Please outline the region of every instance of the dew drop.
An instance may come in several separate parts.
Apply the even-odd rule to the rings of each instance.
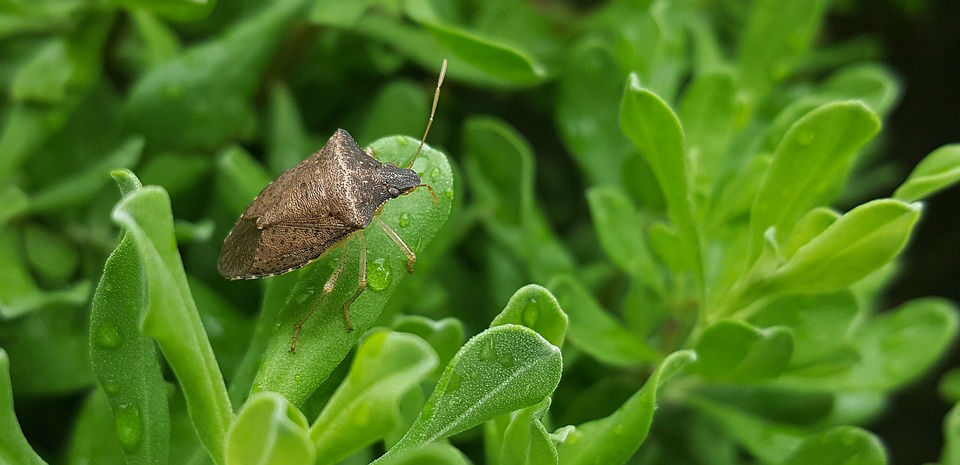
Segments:
[[[405,146],[409,145],[409,141],[407,138],[399,137],[401,138],[397,138],[396,141],[398,146]]]
[[[431,179],[434,181],[436,181],[440,174],[440,171],[438,167],[434,167],[432,171],[431,172]]]
[[[116,348],[120,343],[120,336],[118,327],[113,322],[104,322],[95,330],[95,344],[99,347],[107,349]]]
[[[514,355],[511,353],[506,353],[497,359],[498,363],[505,368],[509,369],[514,367],[516,363]]]
[[[367,279],[368,284],[374,291],[382,291],[387,288],[390,283],[391,277],[391,271],[389,266],[384,258],[379,258],[371,262],[368,262]]]
[[[497,354],[492,340],[488,339],[483,343],[479,356],[480,359],[488,361],[496,359]]]
[[[444,192],[444,194],[445,198],[449,200],[453,198],[453,190],[451,189],[446,189]]]
[[[294,381],[298,383],[300,383],[302,379],[301,375],[298,373],[294,375]]]
[[[125,405],[121,405],[114,413],[116,433],[123,449],[128,452],[134,452],[140,445],[142,438],[142,426],[139,408],[135,406]]]
[[[408,213],[405,212],[400,215],[398,224],[402,228],[409,226],[410,222],[410,217]]]
[[[261,391],[262,389],[262,387],[260,383],[254,383],[251,389],[251,393],[256,393]]]
[[[107,381],[103,383],[103,387],[104,391],[108,394],[116,394],[119,390],[119,386],[116,382],[112,381]]]
[[[539,318],[540,310],[539,306],[535,298],[531,298],[526,305],[523,310],[522,315],[522,320],[525,326],[533,328],[536,324]]]

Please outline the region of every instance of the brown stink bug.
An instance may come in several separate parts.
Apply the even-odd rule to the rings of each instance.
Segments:
[[[343,244],[342,256],[337,266],[324,285],[320,297],[295,327],[291,344],[291,352],[295,352],[297,340],[301,328],[325,296],[332,292],[346,262],[350,240],[356,236],[361,240],[358,289],[342,306],[347,329],[353,331],[348,308],[366,288],[366,246],[364,230],[372,221],[376,221],[407,257],[407,270],[412,273],[416,255],[397,233],[379,218],[380,209],[389,200],[411,192],[420,187],[427,187],[436,203],[438,198],[431,187],[421,182],[420,176],[410,168],[422,149],[432,124],[447,63],[443,60],[427,126],[416,153],[406,167],[378,161],[372,151],[363,151],[347,131],[339,128],[321,149],[270,182],[253,200],[242,214],[226,237],[218,262],[218,271],[230,280],[263,278],[285,273],[305,266],[336,246]]]

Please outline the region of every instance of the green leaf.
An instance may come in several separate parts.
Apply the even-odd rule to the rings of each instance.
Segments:
[[[270,177],[261,164],[242,148],[238,146],[231,146],[223,151],[219,156],[217,166],[219,176],[216,182],[216,190],[218,195],[229,213],[234,216],[239,216],[250,202],[270,181]]]
[[[173,152],[169,152],[150,157],[138,170],[143,183],[149,185],[158,185],[164,188],[172,198],[176,199],[181,195],[188,192],[206,178],[213,168],[213,161],[209,157]]]
[[[689,195],[689,183],[687,161],[684,150],[684,135],[678,118],[665,101],[648,89],[644,88],[636,74],[630,74],[624,92],[620,109],[620,126],[622,130],[644,156],[649,163],[666,199],[669,216],[675,225],[686,250],[687,258],[697,280],[702,283],[701,249],[699,236],[693,216]]]
[[[738,442],[750,453],[758,458],[762,463],[779,463],[802,443],[806,435],[806,430],[795,426],[771,421],[719,402],[697,395],[692,395],[687,398],[688,404],[713,420],[730,436]]]
[[[258,393],[245,403],[227,434],[225,450],[227,465],[268,465],[313,464],[316,454],[307,431],[307,421],[303,414],[278,394],[270,392]]]
[[[221,373],[191,294],[174,238],[173,221],[169,198],[163,188],[148,186],[124,196],[114,209],[112,217],[134,240],[147,284],[147,306],[141,325],[143,333],[157,341],[178,380],[186,398],[189,411],[200,439],[209,452],[215,463],[222,464],[224,441],[228,428],[233,419],[233,413]]]
[[[559,463],[565,465],[593,464],[616,465],[625,463],[645,441],[651,427],[659,389],[666,381],[696,360],[697,356],[693,351],[686,350],[672,353],[665,358],[651,375],[643,386],[612,414],[606,417],[579,425],[559,446]]]
[[[345,2],[337,0],[317,0],[312,7],[309,17],[310,21],[321,25],[348,28],[354,26],[369,8],[376,3],[382,6],[388,2],[369,0],[360,0]]]
[[[143,134],[152,146],[214,148],[228,139],[249,133],[254,121],[250,101],[275,48],[280,42],[291,21],[301,12],[305,0],[287,0],[266,5],[261,11],[238,23],[230,30],[207,42],[193,46],[180,55],[152,69],[133,86],[125,111],[129,129]]]
[[[943,430],[945,442],[941,458],[941,465],[960,465],[960,402],[952,408],[943,421]]]
[[[627,330],[621,323],[607,313],[594,299],[587,289],[572,277],[567,275],[561,275],[552,280],[549,286],[553,291],[562,308],[566,309],[570,322],[568,337],[573,344],[591,356],[605,363],[624,366],[659,360],[661,355]]]
[[[499,460],[499,465],[556,465],[558,461],[558,454],[556,445],[541,421],[549,408],[551,402],[548,396],[543,402],[517,411],[512,414],[503,436]]]
[[[267,165],[272,173],[279,174],[294,166],[305,158],[312,150],[314,144],[302,122],[296,101],[288,86],[281,84],[276,84],[271,88],[269,114],[269,131],[267,139],[268,146],[267,155]],[[362,3],[358,1],[349,4]]]
[[[914,169],[906,181],[894,192],[894,198],[908,202],[921,200],[951,186],[960,180],[960,144],[952,144],[938,148],[926,156]]]
[[[410,334],[380,330],[374,330],[367,334],[359,345],[349,373],[325,406],[323,411],[310,428],[310,436],[317,450],[318,464],[334,464],[383,437],[403,421],[400,417],[400,403],[404,396],[435,369],[438,357],[423,339]]]
[[[960,368],[952,368],[942,375],[938,383],[938,393],[942,399],[952,403],[960,402]]]
[[[662,292],[664,285],[660,270],[653,258],[643,234],[644,225],[636,209],[624,192],[613,186],[605,185],[587,189],[587,199],[596,233],[608,258],[624,271],[643,281],[656,290]]]
[[[102,390],[96,388],[85,399],[77,414],[66,450],[66,464],[71,465],[108,464],[117,464],[126,463],[124,452],[116,435],[115,422],[107,399]]]
[[[819,26],[825,11],[826,0],[759,0],[753,3],[751,13],[739,44],[738,62],[741,80],[745,86],[761,94],[774,82],[783,80],[792,73],[792,61],[806,52]]]
[[[426,119],[428,118],[430,109],[429,102],[423,88],[410,81],[400,80],[384,85],[366,110],[366,118],[357,135],[357,141],[362,145],[383,137],[394,135],[413,135],[422,133]],[[423,119],[416,119],[414,115],[423,115]]]
[[[488,329],[468,341],[448,365],[418,418],[401,440],[390,449],[377,463],[406,450],[417,448],[465,430],[500,415],[538,403],[551,394],[559,382],[562,369],[562,359],[559,349],[526,327],[508,324]]]
[[[0,203],[6,207],[0,213],[0,227],[4,226],[7,221],[18,216],[28,209],[29,200],[27,195],[18,187],[12,184],[8,184],[0,188]]]
[[[882,443],[875,435],[863,429],[851,426],[836,426],[818,434],[807,437],[799,445],[781,464],[786,465],[805,465],[809,464],[828,465],[887,465],[887,459]]]
[[[47,463],[37,455],[24,437],[14,411],[13,396],[9,370],[9,359],[5,350],[0,347],[0,434],[0,458],[4,463],[30,465],[43,465]]]
[[[78,266],[79,256],[76,246],[61,235],[41,226],[32,223],[23,227],[23,247],[26,254],[26,258],[32,269],[41,277],[41,281],[63,284],[73,276]]]
[[[920,204],[907,204],[893,199],[882,199],[869,202],[855,208],[844,215],[805,245],[799,248],[793,256],[760,286],[768,292],[819,293],[831,292],[853,284],[890,261],[903,249],[920,214]]]
[[[759,254],[762,234],[772,225],[779,236],[786,234],[801,216],[812,208],[823,204],[830,200],[828,196],[842,186],[857,151],[879,131],[880,123],[875,114],[862,103],[853,101],[826,104],[808,113],[794,124],[777,147],[772,163],[755,198],[751,211],[751,261]]]
[[[789,328],[793,337],[793,354],[789,364],[795,367],[815,362],[837,350],[847,341],[859,312],[858,304],[853,294],[845,289],[834,293],[805,296],[790,296],[777,299],[765,305],[748,319],[750,323],[764,328],[779,327]]]
[[[90,316],[90,350],[92,367],[106,395],[115,420],[115,430],[128,464],[166,464],[168,460],[170,427],[170,416],[167,403],[167,392],[153,340],[140,333],[141,313],[145,306],[142,270],[136,245],[131,235],[125,235],[106,262],[100,282],[94,295]]]
[[[135,11],[147,11],[172,20],[185,22],[192,21],[196,21],[208,16],[213,9],[217,2],[216,0],[109,0],[109,3],[115,6],[128,9]]]
[[[420,448],[406,451],[386,458],[380,463],[383,465],[469,465],[471,462],[460,452],[455,448],[449,444],[444,442],[436,442]]]
[[[110,170],[118,168],[129,168],[135,165],[140,158],[144,143],[144,138],[137,136],[132,136],[123,142],[119,147],[92,166],[84,171],[59,182],[32,197],[30,203],[30,210],[34,212],[44,212],[69,208],[87,203],[99,190],[108,183]]]
[[[555,107],[555,118],[565,144],[590,182],[596,184],[620,182],[621,168],[632,150],[629,142],[617,126],[617,100],[622,94],[623,72],[612,53],[603,42],[589,37],[575,45],[569,54],[566,67],[560,75]]]
[[[679,112],[680,119],[683,123],[687,152],[690,159],[693,183],[698,194],[707,195],[712,184],[719,178],[718,173],[727,172],[726,151],[738,127],[745,123],[738,121],[738,110],[735,98],[736,90],[734,80],[729,72],[716,71],[698,75],[689,85],[680,103]]]
[[[543,66],[524,50],[483,35],[446,22],[439,18],[429,0],[409,0],[404,3],[404,11],[412,19],[429,30],[440,45],[455,56],[467,63],[498,79],[518,85],[535,85],[546,79],[547,73]]]
[[[948,301],[937,298],[924,298],[912,300],[891,311],[874,317],[850,336],[860,355],[860,360],[845,371],[828,376],[815,378],[801,377],[783,381],[799,389],[825,389],[837,391],[865,390],[886,391],[895,389],[920,377],[940,359],[956,338],[958,326],[958,314],[956,306]]]
[[[450,317],[439,320],[434,320],[418,315],[398,315],[392,323],[392,327],[395,331],[414,334],[427,341],[438,355],[438,361],[436,375],[440,376],[440,371],[452,358],[463,344],[464,340],[464,325],[459,319]]]
[[[782,243],[780,249],[784,257],[788,259],[792,257],[800,247],[806,244],[824,231],[838,219],[842,216],[834,210],[824,207],[818,207],[811,210],[801,217],[793,227]]]
[[[553,295],[544,287],[534,284],[530,284],[517,290],[510,299],[503,310],[492,320],[490,327],[511,324],[522,325],[534,330],[552,344],[558,347],[562,347],[568,324],[568,318]]]
[[[786,368],[793,351],[793,337],[790,330],[780,327],[761,329],[753,327],[743,322],[734,320],[722,320],[707,328],[696,343],[695,349],[698,355],[697,364],[693,367],[696,371],[710,378],[747,382],[754,382],[778,377]]]
[[[351,241],[348,261],[335,289],[318,304],[319,292],[335,265],[331,258],[338,258],[341,254],[339,249],[297,272],[297,281],[281,312],[278,325],[274,326],[253,386],[253,391],[266,390],[279,392],[296,405],[303,403],[343,359],[365,331],[374,324],[398,284],[406,274],[406,257],[380,227],[373,225],[364,231],[368,253],[367,273],[368,287],[351,306],[350,312],[355,331],[347,333],[341,304],[357,290],[360,240]],[[452,171],[445,154],[425,145],[413,168],[420,173],[422,181],[433,185],[440,203],[434,203],[429,193],[423,189],[390,201],[383,208],[381,218],[399,234],[415,253],[420,254],[447,219],[454,196]],[[371,145],[382,159],[401,161],[400,166],[415,153],[419,141],[409,137],[396,136],[378,140]],[[295,325],[314,303],[318,305],[316,312],[303,326],[295,354],[290,353],[291,339]],[[400,221],[405,215],[407,222]]]

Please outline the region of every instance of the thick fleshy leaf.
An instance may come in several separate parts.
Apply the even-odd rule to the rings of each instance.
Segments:
[[[665,101],[648,89],[644,88],[636,74],[630,74],[620,106],[620,127],[649,163],[666,199],[669,215],[677,229],[696,279],[702,282],[701,255],[699,234],[693,217],[689,194],[689,169],[684,147],[684,135],[678,118]]]
[[[166,464],[168,460],[170,428],[170,416],[167,403],[167,390],[153,340],[140,332],[140,322],[146,302],[143,286],[144,275],[136,246],[132,237],[126,234],[106,262],[100,283],[94,296],[90,316],[90,350],[92,367],[105,393],[115,420],[116,435],[129,464]]]
[[[920,204],[908,204],[890,199],[881,199],[858,206],[835,221],[820,234],[798,249],[792,257],[760,285],[766,292],[818,293],[831,292],[853,284],[890,261],[903,249],[920,214]]]
[[[447,443],[443,442],[437,442],[420,448],[409,450],[405,452],[385,458],[381,463],[383,465],[469,465],[471,462],[459,451],[454,447]]]
[[[914,169],[906,181],[894,192],[894,198],[908,202],[921,200],[960,181],[960,144],[952,144],[938,148],[926,156]]]
[[[221,373],[190,291],[174,238],[173,221],[169,198],[163,188],[148,186],[126,194],[114,209],[112,217],[133,239],[147,284],[147,306],[141,325],[143,333],[157,341],[178,380],[186,398],[188,407],[199,437],[216,463],[223,464],[224,438],[233,419],[233,413]],[[134,175],[128,171],[113,174],[119,178],[130,178]],[[120,181],[129,184],[133,181]]]
[[[784,257],[788,259],[792,257],[798,249],[820,234],[842,216],[837,212],[831,209],[824,207],[819,207],[811,210],[801,217],[793,227],[782,243],[780,249]]]
[[[854,323],[859,311],[856,299],[849,291],[843,290],[835,293],[805,296],[790,296],[777,299],[765,305],[749,318],[750,323],[764,328],[779,327],[789,328],[793,337],[793,353],[790,363],[794,368],[815,362],[835,351],[842,346],[850,335]]]
[[[572,277],[567,275],[561,275],[553,280],[549,286],[555,294],[562,308],[566,309],[570,322],[568,330],[568,337],[573,344],[591,356],[605,363],[616,365],[630,365],[659,360],[661,355],[628,330],[597,303],[587,289]]]
[[[819,27],[827,2],[823,0],[792,0],[788,1],[772,0],[761,0],[753,3],[749,18],[739,44],[738,62],[741,80],[746,87],[762,92],[774,82],[782,80],[792,73],[792,61],[807,51],[814,36]]]
[[[295,405],[303,403],[345,357],[366,330],[373,326],[400,281],[407,275],[405,256],[384,231],[374,224],[364,230],[367,252],[367,288],[349,308],[355,331],[347,332],[341,305],[356,291],[359,278],[359,240],[350,240],[348,260],[334,290],[319,302],[320,291],[342,253],[338,249],[296,272],[296,282],[281,310],[278,322],[273,328],[253,385],[252,391],[273,391],[281,393]],[[421,176],[422,181],[430,184],[438,196],[438,203],[434,203],[429,191],[422,189],[387,202],[379,216],[418,254],[423,251],[447,219],[454,198],[452,169],[445,155],[425,145],[413,167]],[[371,145],[381,159],[401,161],[400,167],[416,152],[419,140],[404,136],[395,136],[378,140]],[[295,354],[290,351],[294,326],[313,305],[319,306],[302,327]]]
[[[579,425],[571,432],[559,447],[559,463],[566,465],[588,464],[593,465],[612,465],[625,463],[636,451],[646,439],[652,422],[660,386],[695,360],[697,355],[691,350],[675,352],[667,356],[652,374],[643,387],[639,390],[611,415]]]
[[[550,397],[539,404],[519,410],[512,414],[503,436],[499,460],[499,465],[556,465],[558,461],[558,452],[554,441],[540,420],[550,407]]]
[[[562,347],[568,324],[568,318],[553,295],[545,288],[536,284],[531,284],[517,290],[500,313],[491,322],[491,327],[507,324],[513,324],[522,325],[534,330],[552,344],[558,347]]]
[[[559,349],[528,328],[509,324],[488,329],[468,341],[449,364],[418,418],[404,437],[376,462],[380,463],[390,457],[407,450],[417,448],[465,430],[500,415],[538,403],[551,394],[559,382],[562,369],[562,359]]]
[[[714,324],[705,330],[697,342],[695,347],[698,357],[694,370],[708,377],[733,381],[749,382],[775,378],[786,369],[793,351],[793,336],[788,329],[781,327],[758,329],[740,321],[732,320],[724,320]]]
[[[384,436],[402,421],[399,408],[404,396],[434,370],[438,357],[424,340],[411,334],[385,331],[373,331],[365,336],[358,348],[350,372],[327,403],[320,415],[310,428],[310,437],[317,451],[317,464],[331,464],[336,463]]]
[[[880,127],[880,122],[874,113],[861,102],[847,101],[826,104],[808,113],[794,124],[777,147],[772,163],[756,196],[751,211],[751,259],[759,255],[762,235],[770,226],[774,227],[778,235],[786,234],[801,216],[809,210],[830,200],[829,196],[842,186],[857,151],[877,133]]]
[[[268,465],[313,464],[316,454],[307,430],[307,420],[299,410],[292,406],[281,396],[275,393],[265,392],[251,397],[244,405],[227,435],[225,450],[227,465]]]
[[[46,465],[45,461],[35,452],[24,437],[14,411],[13,396],[9,370],[9,359],[5,350],[0,347],[0,434],[0,458],[4,463],[30,465]]]

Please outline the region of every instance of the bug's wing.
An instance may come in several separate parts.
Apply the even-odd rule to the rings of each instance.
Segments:
[[[218,269],[223,276],[229,279],[252,279],[266,277],[284,273],[302,267],[318,257],[335,244],[350,235],[355,230],[334,217],[326,217],[276,223],[259,228],[255,219],[241,217],[226,238],[218,263]]]

